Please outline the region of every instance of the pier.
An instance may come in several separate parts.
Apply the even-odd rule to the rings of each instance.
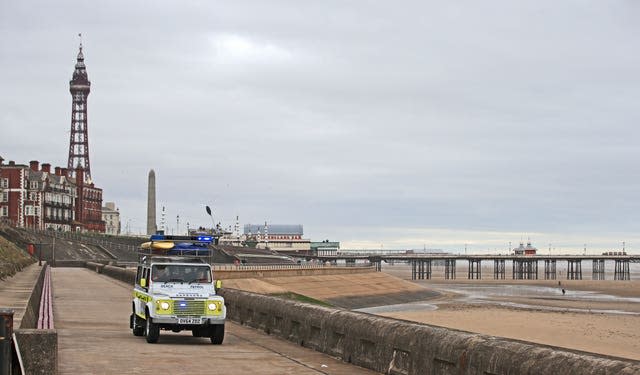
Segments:
[[[605,280],[605,261],[614,261],[614,280],[631,280],[630,263],[640,263],[640,255],[460,255],[438,254],[390,254],[382,255],[354,254],[342,255],[338,254],[334,256],[298,256],[307,260],[316,259],[323,262],[336,262],[341,259],[348,265],[355,265],[356,261],[361,260],[370,262],[380,272],[382,268],[382,262],[389,263],[405,262],[411,265],[411,280],[421,280],[430,279],[434,276],[433,265],[444,265],[444,279],[456,279],[456,262],[467,262],[468,266],[467,278],[471,280],[482,279],[482,261],[493,262],[493,279],[505,279],[507,271],[507,263],[511,264],[511,276],[513,280],[536,280],[540,278],[538,264],[544,262],[544,272],[542,276],[546,280],[554,280],[558,279],[557,271],[559,262],[566,262],[566,280],[583,280],[582,263],[588,261],[592,261],[592,280]]]

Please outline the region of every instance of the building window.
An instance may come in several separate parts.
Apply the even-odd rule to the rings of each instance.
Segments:
[[[3,192],[1,198],[1,202],[8,202],[8,192]]]
[[[2,206],[4,207],[0,207],[0,216],[6,217],[7,215],[8,217],[8,207],[6,206]]]
[[[25,216],[33,216],[34,214],[34,206],[28,205],[26,206],[25,207]]]
[[[0,179],[0,188],[8,188],[9,186],[9,180],[6,178],[2,178],[4,179]]]
[[[30,184],[30,188],[33,189],[37,189],[38,187],[38,181],[31,181]]]

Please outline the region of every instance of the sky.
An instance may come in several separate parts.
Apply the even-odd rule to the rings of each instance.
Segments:
[[[560,253],[613,250],[640,252],[640,149],[638,145],[640,133],[640,2],[634,0],[412,1],[158,1],[118,0],[106,2],[25,0],[0,2],[0,156],[26,165],[31,159],[66,167],[72,106],[69,88],[81,36],[91,91],[88,100],[89,149],[93,181],[104,190],[104,200],[115,202],[121,213],[123,232],[140,233],[146,231],[146,200],[148,171],[155,169],[159,225],[163,205],[168,233],[186,232],[186,226],[234,225],[238,215],[240,224],[303,224],[307,239],[341,241],[341,248],[465,250],[474,253],[499,252],[528,239],[541,250]],[[213,218],[206,215],[205,206],[213,208]]]

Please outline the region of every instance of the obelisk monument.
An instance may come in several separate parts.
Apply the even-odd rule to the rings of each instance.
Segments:
[[[156,200],[155,177],[155,173],[153,169],[151,169],[148,176],[148,196],[147,219],[147,234],[150,235],[155,234],[157,230],[156,221]]]

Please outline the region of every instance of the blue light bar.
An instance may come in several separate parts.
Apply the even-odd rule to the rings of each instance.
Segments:
[[[215,237],[213,236],[207,236],[203,235],[195,236],[186,236],[166,235],[157,233],[150,236],[150,241],[172,241],[181,242],[179,241],[186,242],[190,241],[193,242],[205,242],[210,243],[214,241]]]

